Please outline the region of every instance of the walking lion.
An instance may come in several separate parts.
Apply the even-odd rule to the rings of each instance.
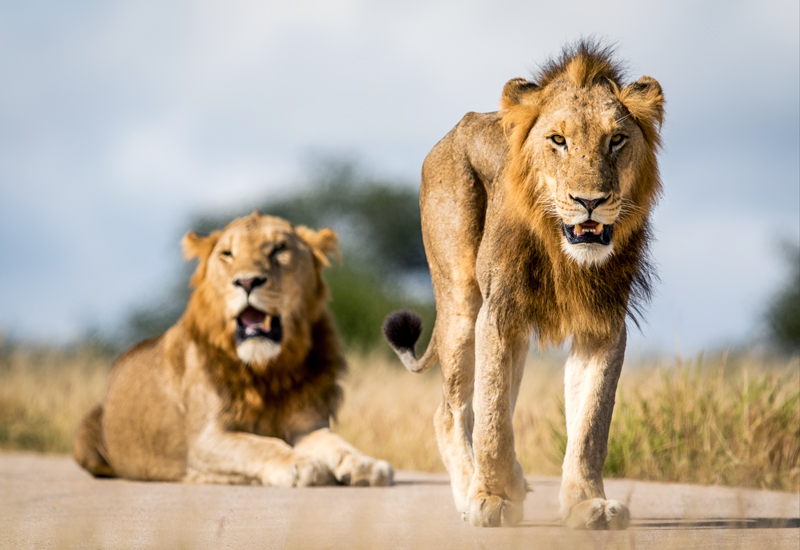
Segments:
[[[615,395],[626,343],[626,316],[636,317],[638,306],[649,298],[651,273],[648,262],[649,216],[661,190],[657,160],[664,109],[663,91],[655,79],[645,76],[627,86],[610,50],[584,40],[544,66],[533,82],[518,78],[505,84],[499,113],[470,113],[432,149],[424,162],[420,195],[423,237],[435,293],[437,317],[431,343],[420,359],[413,351],[422,327],[418,315],[399,311],[386,318],[384,334],[407,368],[417,373],[441,362],[444,397],[434,419],[441,454],[451,478],[456,507],[475,526],[515,525],[522,517],[526,486],[515,452],[512,419],[531,333],[542,347],[572,341],[565,371],[567,444],[560,495],[561,516],[573,528],[624,529],[631,515],[623,503],[605,497],[602,474]]]

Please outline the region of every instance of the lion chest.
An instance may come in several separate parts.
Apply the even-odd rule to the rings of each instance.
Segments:
[[[275,437],[290,442],[298,436],[328,424],[327,404],[320,396],[310,395],[304,384],[293,384],[266,379],[256,379],[247,387],[224,391],[221,396],[223,405],[222,412],[223,421],[227,428],[233,431],[242,431],[268,437]]]
[[[631,274],[617,265],[617,257],[600,268],[585,269],[567,261],[557,261],[560,251],[547,249],[550,243],[533,235],[531,231],[508,224],[501,224],[489,234],[493,239],[485,239],[478,256],[477,275],[484,301],[503,332],[532,331],[542,345],[559,345],[573,334],[583,334],[601,336],[616,332],[626,313],[626,306],[631,283]]]

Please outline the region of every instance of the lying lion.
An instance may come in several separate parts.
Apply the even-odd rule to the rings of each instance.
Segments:
[[[77,431],[72,452],[77,462],[94,476],[117,476],[131,479],[218,483],[253,483],[283,487],[336,484],[384,486],[392,483],[393,471],[388,463],[365,456],[328,428],[343,396],[337,380],[346,370],[342,349],[327,306],[328,291],[320,273],[331,255],[337,254],[337,237],[331,229],[315,231],[255,212],[206,237],[189,232],[183,240],[185,258],[200,258],[191,282],[195,287],[184,316],[168,332],[135,345],[118,359],[112,369],[106,398],[89,412]]]
[[[583,41],[546,65],[533,82],[514,78],[504,86],[499,113],[470,113],[431,150],[423,166],[420,200],[423,237],[435,293],[437,317],[430,346],[418,360],[413,350],[421,329],[419,317],[409,312],[394,313],[385,324],[385,336],[408,368],[417,373],[441,362],[444,399],[434,419],[439,447],[450,476],[457,509],[476,526],[515,524],[522,518],[526,486],[515,452],[512,419],[532,333],[542,346],[572,342],[565,370],[567,442],[560,495],[561,513],[566,524],[574,528],[619,529],[629,525],[629,511],[623,503],[605,497],[602,474],[614,401],[626,343],[626,319],[649,294],[649,215],[661,190],[657,163],[664,99],[659,82],[646,76],[627,84],[609,50]]]

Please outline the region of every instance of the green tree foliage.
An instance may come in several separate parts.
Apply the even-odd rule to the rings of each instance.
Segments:
[[[206,215],[195,220],[190,229],[205,234],[223,227],[233,219],[256,210],[314,228],[331,227],[340,235],[343,262],[326,270],[326,278],[332,294],[331,307],[345,342],[349,347],[370,348],[382,344],[381,326],[385,316],[394,309],[409,308],[417,310],[423,317],[427,329],[420,344],[425,345],[433,324],[434,312],[427,265],[422,243],[417,188],[374,178],[363,174],[350,162],[321,161],[316,165],[308,182],[293,193],[282,197],[263,199],[224,215]],[[128,341],[136,341],[164,331],[176,321],[184,309],[190,292],[187,282],[194,264],[184,266],[179,282],[161,303],[137,310],[128,319]]]
[[[790,268],[790,274],[785,285],[773,299],[768,309],[766,317],[770,335],[772,342],[782,349],[789,352],[800,352],[800,244],[786,246],[786,254]]]

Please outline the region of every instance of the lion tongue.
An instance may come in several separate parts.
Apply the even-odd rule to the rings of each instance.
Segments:
[[[256,309],[250,306],[243,311],[239,318],[243,326],[247,328],[255,327],[261,324],[266,320],[267,316],[265,313]]]

